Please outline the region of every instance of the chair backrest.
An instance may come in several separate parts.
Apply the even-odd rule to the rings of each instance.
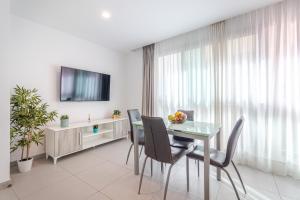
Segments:
[[[144,126],[145,142],[145,154],[149,157],[160,162],[171,163],[172,163],[172,157],[170,144],[168,135],[163,119],[158,117],[154,117],[142,116],[143,126]]]
[[[230,163],[234,155],[236,149],[237,143],[242,131],[244,123],[244,117],[242,116],[236,123],[232,131],[227,144],[226,157],[224,163],[223,162],[224,167],[228,166]]]
[[[127,110],[128,115],[129,119],[130,127],[130,138],[132,143],[134,142],[133,131],[133,125],[132,123],[137,121],[141,121],[142,119],[138,109],[129,109],[131,110]]]
[[[192,121],[194,121],[194,111],[192,110],[182,110],[180,109],[177,111],[185,113],[187,116],[187,120]]]

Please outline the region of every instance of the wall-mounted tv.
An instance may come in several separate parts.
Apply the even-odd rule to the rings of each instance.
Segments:
[[[77,69],[66,67],[61,67],[60,93],[60,101],[110,101],[110,75]]]

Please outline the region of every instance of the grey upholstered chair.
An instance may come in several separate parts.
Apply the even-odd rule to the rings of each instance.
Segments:
[[[170,136],[170,142],[172,147],[182,148],[187,149],[189,149],[192,144],[194,143],[194,139],[186,138],[178,136]],[[187,120],[192,121],[194,121],[194,111],[192,110],[179,110],[177,111],[182,112],[186,114],[187,116]]]
[[[170,174],[172,168],[177,161],[187,153],[187,150],[182,148],[175,148],[171,147],[167,131],[164,122],[161,118],[156,117],[152,117],[142,116],[143,126],[144,126],[145,140],[145,151],[146,157],[144,161],[139,185],[138,194],[140,194],[144,171],[147,159],[150,158],[155,160],[159,162],[171,164],[169,168],[164,194],[164,200],[166,199],[167,192]]]
[[[227,146],[226,154],[222,152],[212,148],[210,150],[210,164],[214,166],[223,170],[227,175],[233,187],[238,200],[240,200],[240,198],[235,185],[230,175],[226,169],[225,168],[231,163],[232,163],[241,183],[245,193],[246,195],[246,190],[239,172],[236,167],[232,159],[234,155],[237,144],[239,137],[241,134],[244,122],[244,118],[242,116],[236,123],[232,131],[228,141]],[[195,150],[191,152],[186,155],[187,179],[187,189],[189,192],[189,158],[203,161],[204,159],[203,147],[201,146],[197,146]]]
[[[133,128],[133,124],[131,123],[138,121],[142,121],[141,116],[138,109],[130,109],[132,110],[127,110],[128,115],[130,124],[130,136],[131,144],[127,155],[126,164],[128,163],[128,158],[129,160],[130,153],[134,144]],[[144,131],[141,129],[137,129],[138,133],[138,144],[142,146],[141,149],[140,154],[140,156],[144,145]]]

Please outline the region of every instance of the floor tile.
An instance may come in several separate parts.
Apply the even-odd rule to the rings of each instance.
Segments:
[[[281,196],[281,199],[284,200],[299,200],[299,198],[295,198],[291,197]]]
[[[150,163],[150,159],[148,159],[145,170],[143,182],[140,195],[137,194],[140,177],[133,174],[133,151],[132,151],[127,165],[125,164],[128,151],[131,144],[129,140],[119,140],[119,141],[100,146],[59,159],[57,165],[53,165],[52,161],[46,161],[45,159],[35,160],[32,171],[27,173],[20,173],[14,168],[11,175],[13,183],[13,187],[9,189],[0,191],[0,200],[66,200],[139,200],[159,200],[163,199],[164,189],[168,169],[170,165],[164,165],[164,169],[161,173],[161,164],[153,160],[153,174],[151,177]],[[244,195],[240,182],[231,164],[227,169],[230,173],[239,191],[241,200],[300,200],[299,196],[300,192],[300,182],[287,177],[274,176],[245,166],[237,165],[247,189],[247,195]],[[203,163],[200,161],[200,176],[197,175],[197,164],[192,160],[190,160],[190,191],[186,193],[186,161],[184,157],[174,165],[170,178],[167,199],[178,200],[195,200],[203,199]],[[222,173],[222,182],[216,181],[216,168],[210,167],[211,175],[210,179],[211,183],[211,198],[214,200],[235,200],[236,198],[234,191],[225,173]],[[139,160],[141,170],[145,156],[143,152]]]
[[[167,199],[176,200],[198,200],[203,198],[196,197],[189,193],[185,193],[179,192],[171,188],[169,188],[167,192],[167,196],[166,197]],[[158,193],[156,193],[152,195],[152,199],[150,200],[162,200],[164,196],[164,189],[163,189]]]
[[[239,192],[240,198],[244,200],[280,200],[280,196],[278,194],[269,192],[262,190],[248,189],[246,194]],[[220,187],[220,188],[217,199],[220,200],[230,200],[237,199],[235,192],[231,185],[227,185],[223,184]]]
[[[87,199],[96,193],[97,191],[95,190],[87,184],[84,183],[77,178],[72,176],[56,184],[54,184],[43,189],[33,194],[28,196],[21,200],[83,200]]]
[[[11,188],[7,188],[7,189],[0,190],[0,200],[18,200],[17,196],[16,195],[12,189]]]
[[[204,167],[200,166],[200,171],[199,176],[198,178],[197,170],[197,166],[194,162],[190,161],[189,183],[190,187],[189,190],[189,194],[190,194],[199,198],[203,198],[204,194],[204,183],[203,168]],[[173,172],[174,169],[174,173],[172,172],[170,178],[170,187],[174,189],[179,192],[186,193],[187,189],[186,166],[174,166]],[[220,184],[212,175],[210,178],[210,190],[211,196],[214,200],[215,199],[219,189]]]
[[[93,195],[89,198],[87,199],[90,200],[112,200],[110,198],[100,192],[97,192],[97,193]]]
[[[62,158],[58,161],[58,165],[65,169],[73,174],[76,174],[83,171],[87,170],[92,167],[95,166],[100,165],[105,161],[101,159],[92,154],[91,151],[86,151],[84,152],[77,153],[73,155],[72,155]]]
[[[220,200],[230,200],[237,199],[237,198],[233,189],[228,186],[227,186],[223,184],[223,185],[220,186],[219,191],[216,197],[215,198],[215,199]],[[241,195],[240,193],[240,198],[244,199],[244,195]]]
[[[111,185],[108,186],[104,188],[101,192],[102,192],[114,200],[131,200],[135,199],[140,200],[148,200],[152,199],[152,195],[160,191],[162,187],[162,185],[154,181],[151,181],[151,179],[147,177],[144,178],[143,181],[141,189],[141,193],[142,194],[138,195],[138,190],[139,180],[140,176],[136,176],[131,174],[124,177],[118,180]]]
[[[264,192],[264,191],[276,194],[278,194],[277,186],[276,185],[272,174],[263,172],[252,168],[241,165],[237,165],[238,170],[239,170],[244,183],[246,187],[246,189],[251,190],[255,190],[259,192]],[[242,191],[242,188],[237,175],[235,171],[233,169],[231,165],[228,170],[233,179],[240,191]],[[225,173],[221,175],[228,180]]]
[[[100,147],[94,148],[94,149],[93,153],[96,157],[107,160],[114,163],[128,168],[133,169],[133,147],[132,149],[129,160],[128,165],[126,165],[126,160],[128,151],[130,146],[130,142],[127,140],[120,140],[116,142],[112,142],[108,144],[99,146]]]
[[[67,172],[67,171],[56,165],[53,165],[50,161],[42,160],[35,160],[34,165],[31,171],[26,173],[18,173],[18,172],[11,174],[13,189],[16,193],[18,197],[22,198],[33,193],[38,191],[45,187],[56,183],[66,178],[71,176],[71,174]]]
[[[296,180],[290,177],[276,176],[274,176],[275,181],[277,185],[280,195],[286,199],[296,200],[300,200],[300,180]]]
[[[105,186],[109,184],[111,184],[118,179],[127,174],[132,173],[130,170],[110,162],[106,161],[100,165],[94,166],[92,167],[88,170],[78,174],[77,176],[82,180],[95,188],[95,189],[100,190]]]

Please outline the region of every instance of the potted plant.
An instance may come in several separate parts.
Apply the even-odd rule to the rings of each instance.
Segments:
[[[30,148],[33,143],[37,145],[41,144],[44,137],[44,126],[49,122],[54,120],[58,113],[54,111],[50,112],[47,111],[48,105],[42,102],[41,97],[37,93],[37,89],[26,89],[23,87],[18,86],[14,89],[14,93],[11,97],[10,102],[11,109],[10,120],[10,136],[11,152],[13,152],[20,148],[21,150],[21,159],[17,161],[19,170],[21,172],[26,172],[31,170],[33,158],[30,157]]]
[[[62,115],[60,118],[60,125],[63,129],[64,128],[69,126],[69,116],[67,115]]]
[[[117,119],[120,118],[121,114],[121,111],[119,110],[114,110],[113,113],[113,117],[112,115],[113,119]]]
[[[98,125],[94,125],[93,128],[93,133],[98,133],[99,129],[99,126]]]

